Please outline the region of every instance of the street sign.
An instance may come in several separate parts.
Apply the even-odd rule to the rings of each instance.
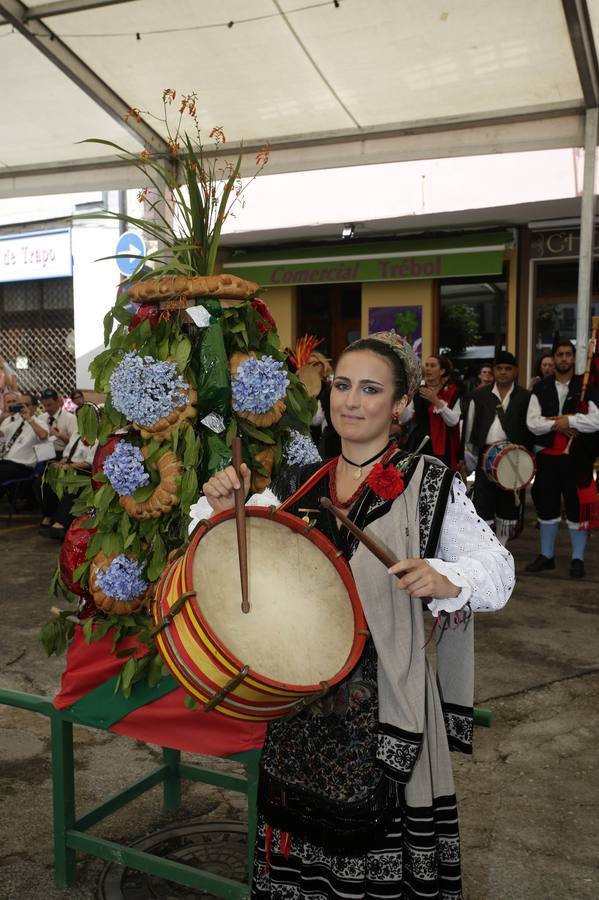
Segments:
[[[145,256],[146,252],[146,247],[143,238],[138,234],[131,231],[127,231],[121,235],[117,243],[116,250],[117,257],[116,262],[121,273],[127,277],[132,276],[139,266],[141,258]]]

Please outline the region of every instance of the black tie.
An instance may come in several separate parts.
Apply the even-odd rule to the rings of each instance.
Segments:
[[[53,426],[55,421],[55,417],[51,415],[50,414],[48,421],[49,426],[51,427]]]

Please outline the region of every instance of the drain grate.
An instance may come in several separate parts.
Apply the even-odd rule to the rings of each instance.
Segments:
[[[247,825],[231,821],[220,821],[208,822],[198,818],[162,829],[131,844],[132,848],[207,870],[213,874],[242,882],[246,882],[247,866]],[[101,875],[97,895],[98,900],[195,900],[213,898],[214,895],[173,883],[157,877],[115,864],[109,864]]]

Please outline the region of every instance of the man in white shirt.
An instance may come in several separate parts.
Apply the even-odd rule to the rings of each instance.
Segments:
[[[556,344],[553,354],[555,373],[534,385],[527,414],[527,426],[534,435],[537,452],[537,471],[532,493],[540,525],[541,549],[539,556],[525,568],[527,572],[534,573],[555,569],[554,547],[561,517],[562,497],[564,502],[572,550],[570,574],[574,578],[581,578],[585,575],[584,552],[588,536],[588,521],[596,492],[593,479],[593,463],[598,450],[599,414],[599,394],[594,386],[589,387],[585,401],[581,401],[582,377],[574,374],[575,347],[568,340]],[[585,491],[592,499],[586,500]]]
[[[21,393],[17,403],[10,403],[5,411],[0,414],[0,482],[29,476],[38,462],[34,447],[48,440],[48,432],[46,424],[41,417],[34,416],[38,405],[37,400],[31,393]]]
[[[501,351],[497,356],[493,367],[494,383],[479,388],[472,393],[466,421],[464,439],[466,459],[471,459],[471,468],[476,467],[473,501],[476,511],[496,532],[498,539],[504,544],[518,533],[523,501],[523,493],[506,490],[490,479],[482,468],[484,454],[491,444],[504,441],[529,447],[532,442],[532,436],[526,426],[526,412],[530,396],[529,392],[515,383],[518,369],[515,357],[509,351]]]
[[[46,425],[51,440],[54,444],[57,459],[61,458],[65,448],[71,438],[77,431],[77,417],[65,409],[57,392],[51,388],[45,388],[41,394],[41,402],[45,412],[42,418]]]
[[[43,518],[38,530],[39,535],[58,540],[62,540],[73,519],[71,512],[72,505],[79,492],[71,493],[65,491],[60,499],[47,483],[42,494],[42,508]],[[71,438],[65,449],[62,459],[50,464],[61,469],[71,468],[83,475],[91,475],[92,464],[98,444],[86,445],[77,431]]]

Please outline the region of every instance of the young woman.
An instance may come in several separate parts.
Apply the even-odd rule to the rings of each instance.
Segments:
[[[359,664],[343,682],[295,718],[271,722],[262,756],[253,897],[260,898],[462,898],[459,839],[449,748],[470,752],[472,729],[473,654],[471,611],[495,609],[505,605],[514,584],[513,559],[475,513],[459,480],[446,467],[429,457],[409,457],[388,438],[391,421],[401,413],[420,381],[419,363],[408,345],[392,331],[351,343],[338,362],[331,394],[331,416],[342,443],[342,455],[326,464],[291,468],[278,477],[267,492],[248,501],[278,504],[290,498],[289,512],[301,515],[300,508],[315,509],[316,525],[349,560],[371,632]],[[326,511],[317,512],[322,495],[330,497],[362,529],[366,528],[400,560],[388,570]],[[232,507],[239,480],[231,466],[209,479],[195,515],[205,516],[206,500],[216,513]],[[436,618],[437,675],[427,661],[425,647],[430,626],[423,621],[426,604]],[[248,491],[250,472],[243,466],[244,489]]]
[[[459,445],[460,441],[459,424],[461,413],[458,388],[452,379],[453,367],[450,360],[443,356],[429,356],[424,362],[424,383],[415,395],[412,406],[401,419],[404,423],[413,419],[413,427],[408,439],[408,449],[415,449],[420,446],[425,437],[430,438],[424,448],[425,452],[434,456],[456,472],[458,465]]]

